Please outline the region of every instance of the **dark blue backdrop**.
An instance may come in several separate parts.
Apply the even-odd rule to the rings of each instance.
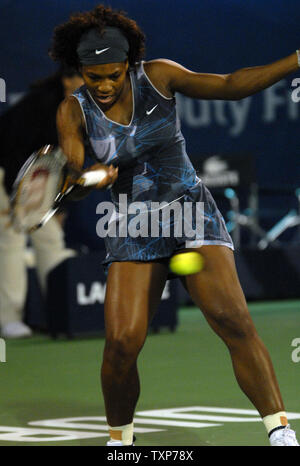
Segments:
[[[227,73],[242,67],[266,64],[300,49],[300,2],[296,0],[191,0],[187,1],[171,0],[111,0],[110,5],[124,10],[140,24],[147,36],[147,59],[163,57],[174,60],[195,71],[222,73]],[[183,132],[187,140],[187,149],[191,156],[219,153],[251,153],[257,162],[258,181],[260,186],[295,187],[300,184],[299,139],[300,103],[293,103],[291,96],[293,79],[300,76],[300,72],[283,80],[271,88],[255,96],[236,102],[198,101],[179,96],[178,100]],[[30,82],[51,72],[55,67],[47,56],[47,51],[55,25],[67,19],[70,12],[88,10],[99,2],[92,0],[26,0],[0,0],[0,78],[6,79],[7,103],[0,103],[0,111],[4,110],[19,92],[24,92]],[[278,210],[279,217],[284,212],[285,206]]]

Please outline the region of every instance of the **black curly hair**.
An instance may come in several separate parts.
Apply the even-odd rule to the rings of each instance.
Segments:
[[[134,20],[127,17],[125,12],[113,9],[100,4],[90,11],[81,13],[76,13],[71,15],[70,19],[66,22],[57,26],[54,30],[52,42],[52,46],[49,52],[50,57],[55,61],[59,62],[64,65],[78,69],[80,68],[80,64],[77,53],[77,47],[82,34],[93,28],[95,28],[102,34],[106,26],[118,27],[126,37],[129,43],[129,52],[128,57],[129,65],[132,66],[143,58],[145,51],[145,35]]]

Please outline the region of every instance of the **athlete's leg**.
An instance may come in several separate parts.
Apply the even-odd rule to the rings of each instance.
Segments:
[[[165,265],[159,263],[115,262],[110,266],[108,275],[105,302],[105,318],[106,340],[101,373],[102,387],[105,402],[106,414],[108,423],[111,427],[126,425],[132,423],[134,411],[139,396],[140,388],[137,367],[137,357],[144,344],[149,324],[160,301],[161,295],[167,278],[168,270]]]
[[[200,273],[185,277],[185,284],[194,302],[199,306],[213,330],[222,338],[229,350],[237,380],[241,388],[257,409],[262,417],[285,410],[271,361],[267,350],[258,335],[248,310],[244,295],[237,275],[233,253],[229,248],[222,246],[204,246],[199,251],[205,258],[205,267]]]

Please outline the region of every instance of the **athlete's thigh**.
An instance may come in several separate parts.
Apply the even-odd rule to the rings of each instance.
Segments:
[[[105,318],[106,334],[115,336],[127,332],[144,335],[153,316],[159,304],[166,281],[168,273],[168,269],[166,265],[158,262],[113,262],[109,268],[106,290],[105,305]]]
[[[193,300],[200,308],[209,322],[216,331],[222,331],[222,327],[233,327],[237,325],[245,326],[252,322],[247,307],[245,297],[240,284],[236,269],[234,257],[232,250],[225,246],[217,246],[203,246],[198,250],[204,256],[204,267],[202,271],[196,274],[185,277],[184,284]]]

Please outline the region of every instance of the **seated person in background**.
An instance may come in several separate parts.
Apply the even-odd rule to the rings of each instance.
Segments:
[[[15,338],[29,336],[33,333],[23,321],[23,312],[26,298],[27,288],[26,252],[27,238],[24,234],[15,232],[12,227],[8,227],[9,219],[8,214],[2,214],[9,208],[9,197],[13,183],[20,168],[32,152],[47,144],[58,145],[56,126],[56,113],[59,103],[84,83],[78,71],[65,67],[60,69],[53,75],[31,85],[30,90],[23,98],[0,117],[0,209],[1,213],[0,218],[0,320],[1,336],[5,338]],[[42,228],[31,234],[29,238],[34,250],[37,273],[42,291],[45,292],[47,275],[50,270],[68,257],[72,256],[76,253],[65,246],[63,229],[59,217],[55,216]]]

